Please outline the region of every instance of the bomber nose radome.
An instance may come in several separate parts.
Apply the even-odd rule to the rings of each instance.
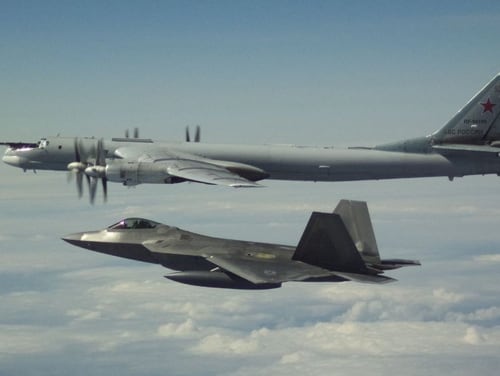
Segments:
[[[21,167],[27,163],[29,161],[25,158],[23,158],[16,155],[7,154],[2,157],[2,161],[7,164],[16,167]]]

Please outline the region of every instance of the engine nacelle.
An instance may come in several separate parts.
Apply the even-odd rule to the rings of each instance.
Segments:
[[[165,166],[160,163],[146,162],[124,162],[119,160],[108,163],[106,167],[106,177],[109,181],[116,182],[120,182],[127,186],[134,186],[142,183],[157,184],[173,184],[182,182],[186,180],[168,174]]]
[[[248,281],[235,275],[231,275],[218,271],[184,271],[171,274],[165,276],[165,278],[185,284],[198,286],[235,289],[246,289],[250,290],[259,289],[272,289],[281,287],[281,283],[275,283],[255,284]]]

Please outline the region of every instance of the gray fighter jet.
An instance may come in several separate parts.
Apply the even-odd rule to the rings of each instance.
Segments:
[[[80,247],[103,253],[144,262],[160,264],[167,268],[178,271],[164,276],[168,279],[187,284],[199,286],[240,289],[268,289],[280,287],[283,282],[292,281],[315,282],[330,282],[353,281],[368,283],[387,283],[395,280],[382,275],[387,270],[414,265],[420,265],[419,261],[396,259],[381,260],[379,254],[366,202],[341,200],[333,213],[325,213],[313,212],[297,247],[217,238],[210,237],[186,231],[142,218],[127,218],[103,230],[72,234],[62,238],[67,242]]]
[[[68,170],[76,176],[78,192],[82,197],[82,182],[85,177],[88,182],[91,201],[93,203],[99,179],[101,180],[105,198],[107,191],[107,182],[118,182],[128,186],[144,183],[170,184],[187,181],[236,187],[259,187],[257,181],[265,179],[313,181],[339,181],[443,176],[451,180],[455,177],[478,174],[500,174],[500,73],[478,93],[441,129],[428,136],[371,147],[354,147],[346,149],[335,149],[331,147],[306,147],[290,145],[238,145],[208,144],[200,142],[199,127],[193,139],[187,133],[185,142],[156,142],[150,139],[142,139],[136,130],[134,137],[116,138],[109,140],[90,138],[61,137],[43,138],[38,143],[20,142],[0,142],[8,147],[3,158],[4,163],[27,170]]]

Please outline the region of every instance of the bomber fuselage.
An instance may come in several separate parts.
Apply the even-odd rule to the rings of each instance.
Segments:
[[[307,181],[332,181],[365,180],[420,177],[445,176],[452,178],[467,175],[500,173],[500,159],[496,153],[478,153],[473,159],[459,152],[438,153],[432,149],[427,138],[417,140],[411,149],[399,146],[372,148],[352,148],[344,149],[329,147],[310,147],[290,145],[251,145],[211,144],[188,142],[166,143],[147,140],[141,141],[114,140],[104,142],[108,167],[111,171],[114,164],[121,164],[120,150],[132,148],[137,151],[134,157],[144,170],[143,180],[136,183],[171,183],[162,174],[156,179],[155,171],[148,168],[147,156],[157,150],[162,149],[172,153],[172,160],[179,154],[219,161],[228,161],[253,166],[265,172],[269,179]],[[69,164],[75,160],[74,138],[54,137],[41,140],[36,147],[8,148],[2,160],[7,164],[27,170],[54,170],[67,171]],[[93,138],[82,138],[78,140],[91,155],[97,141]],[[120,181],[120,177],[110,174],[110,181]]]

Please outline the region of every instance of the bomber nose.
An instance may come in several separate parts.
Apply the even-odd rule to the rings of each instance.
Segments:
[[[6,154],[2,157],[2,161],[7,164],[16,167],[21,167],[27,163],[29,161],[25,158],[10,154]]]

